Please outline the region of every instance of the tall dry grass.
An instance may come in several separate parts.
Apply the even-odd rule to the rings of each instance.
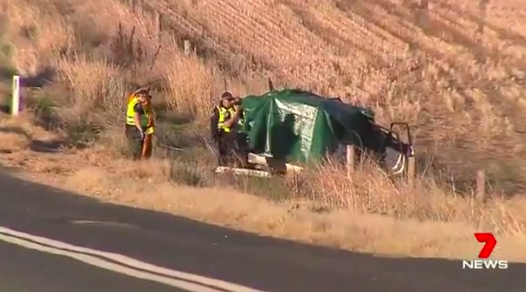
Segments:
[[[99,175],[107,192],[118,188],[110,182],[123,181],[134,174],[123,170],[133,167],[121,161],[124,145],[121,130],[126,95],[138,84],[151,83],[156,92],[154,103],[165,120],[161,122],[159,139],[189,146],[186,154],[173,155],[159,150],[156,162],[137,181],[162,180],[164,191],[183,184],[210,189],[229,183],[241,191],[288,201],[310,202],[309,216],[318,217],[322,213],[353,213],[351,217],[333,216],[321,220],[373,220],[367,214],[385,216],[397,224],[412,226],[405,231],[429,227],[430,222],[466,225],[464,241],[470,236],[466,230],[490,230],[509,236],[523,236],[526,228],[526,200],[520,196],[525,163],[518,158],[524,151],[522,134],[524,106],[521,64],[522,22],[516,22],[506,33],[500,11],[509,18],[517,20],[516,11],[504,11],[505,7],[523,7],[510,0],[489,7],[484,42],[476,42],[471,32],[476,30],[478,9],[459,2],[432,2],[434,8],[427,11],[427,24],[422,26],[414,20],[417,11],[403,3],[381,0],[350,5],[345,1],[314,1],[308,6],[300,0],[285,1],[275,7],[272,1],[197,1],[193,4],[151,1],[133,11],[125,2],[93,0],[85,3],[72,0],[9,0],[0,16],[8,26],[2,34],[16,50],[10,57],[23,74],[34,75],[48,67],[55,72],[51,84],[39,90],[27,90],[35,120],[59,133],[69,145],[90,147],[77,153],[80,167],[76,168],[75,157],[51,162],[42,154],[38,161],[50,164],[39,169],[69,170],[62,173],[68,186],[98,196],[92,189],[81,187],[80,179],[90,179],[84,168],[91,162],[90,171]],[[433,166],[450,175],[420,173],[421,179],[414,186],[394,181],[372,166],[348,178],[339,164],[333,163],[308,171],[301,179],[263,182],[251,179],[216,180],[208,171],[208,165],[213,159],[201,139],[206,133],[204,120],[226,83],[229,89],[240,95],[265,91],[266,76],[272,76],[278,84],[312,89],[324,94],[340,96],[351,102],[373,106],[381,123],[404,118],[416,128],[418,151],[436,156]],[[474,200],[469,185],[473,170],[487,169],[492,186],[489,201],[482,203]],[[106,199],[159,209],[154,199],[135,199],[145,190],[134,190],[134,199],[116,195]],[[228,220],[251,209],[253,201],[246,199],[228,215],[215,216],[212,221]],[[182,37],[194,39],[198,53],[189,57],[184,56],[181,46]],[[327,233],[341,244],[352,236],[343,228]],[[372,239],[368,237],[346,246],[371,251]],[[151,9],[162,11],[164,28],[160,30]],[[303,227],[290,215],[286,222],[300,234]],[[15,143],[23,154],[19,157],[32,155],[24,143]],[[372,232],[393,235],[389,224]],[[296,236],[306,240],[323,232],[315,228],[311,235]],[[253,228],[280,234],[274,229],[256,224]],[[222,199],[212,205],[228,213]],[[162,203],[179,199],[163,195]],[[178,119],[181,115],[193,121],[183,124]],[[427,253],[412,247],[403,252]],[[192,212],[205,216],[195,204]],[[452,250],[442,250],[433,254],[449,254]],[[423,235],[415,244],[426,244]],[[382,247],[381,252],[389,253],[389,247]],[[261,215],[263,221],[276,219]],[[184,212],[174,206],[172,212]],[[295,237],[293,229],[286,236]]]
[[[408,218],[424,221],[453,222],[463,222],[481,230],[490,230],[501,233],[510,234],[522,234],[526,226],[524,220],[519,215],[526,206],[524,199],[519,196],[509,199],[497,191],[490,193],[490,198],[485,202],[481,202],[476,196],[474,189],[455,190],[454,182],[450,181],[444,176],[423,176],[414,183],[410,184],[404,181],[394,181],[376,167],[367,166],[361,171],[356,173],[351,177],[346,177],[342,168],[335,165],[330,165],[320,169],[313,175],[310,183],[314,185],[313,199],[323,202],[329,206],[338,206],[355,210],[365,213],[376,213],[403,220]],[[333,175],[339,173],[343,175]]]

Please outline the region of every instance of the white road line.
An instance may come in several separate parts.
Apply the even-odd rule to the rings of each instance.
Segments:
[[[57,255],[69,257],[94,266],[122,274],[142,279],[153,281],[174,287],[183,289],[187,291],[196,292],[223,292],[220,290],[214,289],[201,285],[174,279],[145,272],[144,272],[109,262],[103,260],[92,256],[75,253],[47,247],[10,236],[0,235],[0,240],[27,248]]]
[[[144,279],[187,290],[193,292],[223,292],[207,286],[211,286],[232,292],[266,292],[235,284],[220,280],[156,266],[142,261],[118,254],[100,251],[73,245],[59,241],[25,233],[0,226],[0,240],[23,247],[62,256],[70,257],[88,264],[137,278]],[[93,256],[99,256],[130,266],[128,267],[104,260]],[[130,267],[133,267],[140,269],[145,271],[136,270]],[[151,273],[161,274],[166,276],[155,275]],[[52,247],[43,246],[39,244],[44,244]],[[171,277],[176,277],[182,280],[170,278]],[[72,251],[66,251],[62,249],[68,249]]]

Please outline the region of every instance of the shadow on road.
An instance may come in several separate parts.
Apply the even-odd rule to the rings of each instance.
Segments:
[[[438,259],[382,258],[371,255],[313,246],[259,236],[202,223],[179,216],[104,203],[91,198],[73,194],[51,187],[24,181],[11,175],[8,169],[0,169],[0,225],[6,227],[95,249],[119,253],[162,266],[237,283],[272,292],[326,292],[357,291],[369,292],[454,291],[524,291],[522,276],[526,271],[526,264],[511,264],[507,271],[473,271],[463,270],[460,261]]]

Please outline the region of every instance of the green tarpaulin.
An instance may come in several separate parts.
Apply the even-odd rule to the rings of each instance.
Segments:
[[[351,143],[359,146],[363,137],[370,129],[374,114],[370,110],[345,104],[341,100],[324,98],[309,92],[288,89],[280,91],[272,91],[260,96],[248,96],[242,99],[242,103],[245,114],[245,129],[249,137],[251,148],[257,153],[271,155],[275,158],[296,162],[307,162],[321,158],[328,153],[332,153],[343,143]]]

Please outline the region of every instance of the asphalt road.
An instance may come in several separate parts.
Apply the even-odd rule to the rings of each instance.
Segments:
[[[159,292],[184,291],[150,281],[133,278],[117,273],[108,272],[99,268],[84,264],[78,261],[60,256],[48,254],[5,243],[0,240],[0,252],[1,256],[0,273],[0,292],[60,292],[73,291],[77,292],[112,291],[140,292],[151,291]],[[96,289],[91,283],[97,283]]]
[[[205,292],[247,292],[251,291],[278,292],[424,292],[446,291],[465,292],[525,291],[523,278],[526,273],[526,264],[513,264],[505,271],[475,271],[463,270],[459,261],[432,259],[393,259],[305,245],[286,241],[267,238],[209,225],[171,215],[107,204],[41,185],[26,182],[10,176],[6,170],[0,170],[0,292],[34,292],[142,291],[157,292],[186,290],[177,287],[190,287],[186,291]],[[107,223],[93,224],[92,220]],[[157,267],[147,267],[147,262]],[[218,284],[215,278],[224,281]],[[233,287],[231,283],[242,285]],[[124,255],[124,259],[115,254]]]

